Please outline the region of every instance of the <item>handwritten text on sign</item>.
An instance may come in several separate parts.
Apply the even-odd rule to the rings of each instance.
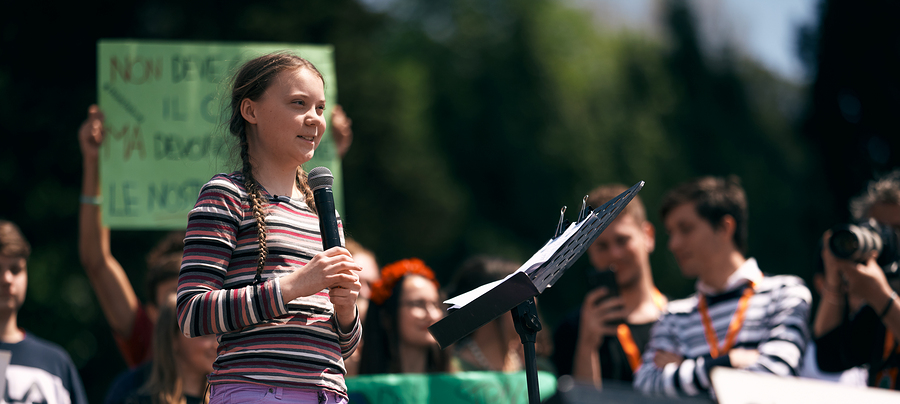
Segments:
[[[105,40],[98,43],[98,102],[106,117],[105,126],[106,134],[101,155],[101,179],[104,198],[104,222],[112,228],[147,229],[184,229],[188,213],[196,201],[201,186],[217,173],[239,169],[232,156],[235,141],[227,132],[228,81],[245,60],[267,53],[287,50],[307,59],[315,65],[325,78],[327,105],[336,104],[336,80],[331,47],[287,44],[202,43],[117,40]],[[340,212],[342,204],[340,165],[329,129],[311,161],[306,166],[307,170],[316,166],[328,166],[335,175],[335,198]]]

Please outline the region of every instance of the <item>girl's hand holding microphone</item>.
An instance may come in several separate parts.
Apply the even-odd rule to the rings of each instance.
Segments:
[[[285,304],[298,297],[313,295],[327,288],[339,323],[342,329],[349,329],[356,316],[356,302],[361,286],[358,273],[362,268],[354,262],[350,253],[344,247],[333,247],[316,255],[304,266],[281,278],[281,288]]]

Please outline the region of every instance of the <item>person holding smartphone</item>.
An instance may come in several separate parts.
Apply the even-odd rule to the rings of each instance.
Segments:
[[[639,368],[644,347],[649,340],[651,328],[660,316],[667,301],[653,284],[649,256],[655,246],[653,225],[646,220],[646,212],[640,197],[636,196],[600,235],[587,250],[592,267],[588,274],[589,289],[580,308],[567,316],[554,333],[554,363],[560,376],[570,375],[578,382],[601,387],[603,379],[632,383],[635,371]],[[600,206],[628,189],[625,185],[612,184],[598,187],[588,195],[589,206]]]

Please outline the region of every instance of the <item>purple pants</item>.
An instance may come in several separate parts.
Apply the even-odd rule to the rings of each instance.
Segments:
[[[347,404],[348,400],[339,394],[325,390],[312,390],[259,385],[247,383],[216,384],[210,387],[210,404],[238,404],[271,403],[283,404],[287,403],[310,404]]]

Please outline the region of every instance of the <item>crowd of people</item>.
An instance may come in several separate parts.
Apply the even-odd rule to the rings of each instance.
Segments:
[[[383,373],[517,372],[524,369],[524,353],[510,316],[500,316],[442,351],[427,328],[446,315],[444,300],[509,276],[522,264],[496,256],[475,256],[460,265],[448,287],[442,287],[426,262],[412,257],[380,267],[373,253],[340,232],[344,247],[322,248],[316,205],[302,166],[311,158],[327,127],[322,74],[308,61],[289,53],[272,53],[247,62],[234,77],[227,118],[242,168],[214,176],[201,190],[185,230],[170,233],[147,255],[146,302],[141,303],[122,266],[111,253],[109,229],[101,223],[98,155],[103,136],[103,113],[93,105],[78,133],[84,163],[78,239],[81,262],[115,338],[120,353],[129,367],[110,385],[105,403],[348,402],[346,378]],[[560,316],[558,328],[537,333],[538,368],[598,389],[607,384],[627,385],[648,395],[715,397],[710,371],[718,366],[783,376],[803,376],[897,390],[900,365],[900,279],[897,259],[871,252],[856,258],[838,258],[830,249],[831,230],[823,235],[821,271],[813,280],[820,302],[813,316],[812,293],[798,276],[767,274],[747,252],[748,200],[738,178],[698,177],[667,191],[659,209],[671,252],[685,277],[696,278],[695,294],[671,301],[655,287],[649,257],[656,249],[656,233],[641,198],[636,196],[587,249],[593,281],[579,308]],[[6,373],[5,402],[86,403],[86,397],[75,367],[64,349],[18,328],[16,314],[24,302],[30,246],[14,223],[0,220],[0,320],[5,321],[0,342],[0,362]],[[900,230],[900,171],[874,181],[852,204],[855,220]],[[340,153],[345,153],[352,138],[349,120],[337,106],[331,122]],[[620,184],[606,184],[589,193],[588,204],[597,207],[628,189]]]

